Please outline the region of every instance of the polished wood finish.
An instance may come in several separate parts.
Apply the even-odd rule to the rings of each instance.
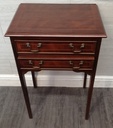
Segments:
[[[35,75],[35,71],[48,70],[71,70],[77,72],[84,72],[85,74],[83,87],[85,88],[86,86],[87,73],[91,76],[87,102],[86,113],[85,119],[88,119],[94,82],[99,53],[101,41],[101,39],[106,37],[106,35],[100,16],[97,5],[93,4],[75,4],[71,5],[67,4],[20,4],[20,5],[7,31],[5,35],[10,37],[14,53],[15,58],[20,79],[25,99],[26,103],[28,109],[29,117],[32,118],[32,116],[30,104],[27,89],[25,84],[24,75],[26,72],[31,71],[33,80],[34,87],[37,87]]]
[[[53,37],[51,36],[60,37],[106,37],[106,36],[101,20],[98,10],[97,6],[94,4],[75,4],[71,5],[65,4],[50,4],[52,5],[44,4],[21,4],[18,9],[14,18],[12,21],[12,23],[9,28],[6,34],[7,36],[11,36],[34,37],[38,37],[36,36],[45,37]]]

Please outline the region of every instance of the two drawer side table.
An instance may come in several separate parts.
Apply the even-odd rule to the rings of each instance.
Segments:
[[[106,38],[106,34],[102,23],[98,8],[96,4],[32,4],[24,3],[19,5],[18,9],[5,35],[6,37],[10,37],[11,42],[15,58],[19,76],[28,112],[30,118],[33,118],[32,113],[26,84],[25,79],[25,73],[30,71],[32,75],[34,85],[35,89],[37,87],[35,73],[42,70],[67,70],[77,72],[84,72],[84,82],[83,87],[86,88],[86,83],[87,75],[90,75],[90,86],[89,86],[87,102],[85,119],[89,119],[89,113],[90,107],[93,88],[96,70],[98,59],[101,42],[102,38]]]

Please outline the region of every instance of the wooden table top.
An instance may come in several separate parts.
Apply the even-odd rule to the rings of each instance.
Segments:
[[[25,37],[102,37],[102,38],[106,37],[106,35],[101,19],[98,9],[97,5],[95,4],[33,4],[23,3],[25,4],[20,4],[16,13],[5,35],[5,36],[16,37],[20,36]]]

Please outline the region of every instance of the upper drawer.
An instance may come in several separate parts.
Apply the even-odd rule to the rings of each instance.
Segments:
[[[16,41],[16,47],[18,52],[21,53],[26,53],[24,52],[33,53],[46,53],[44,52],[48,53],[55,52],[56,54],[60,52],[62,53],[65,52],[75,53],[76,55],[76,53],[79,54],[93,54],[95,53],[96,45],[96,41],[77,41],[73,42],[75,41],[71,42],[73,41],[68,42],[70,41],[67,41],[63,42],[65,41],[60,42],[54,41],[48,42],[50,41],[42,41],[44,42],[38,41]]]

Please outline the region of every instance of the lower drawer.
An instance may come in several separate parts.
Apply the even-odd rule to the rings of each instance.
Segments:
[[[18,60],[19,62],[20,68],[23,69],[35,70],[48,69],[64,69],[68,68],[66,69],[79,70],[92,70],[93,66],[93,63],[95,63],[91,60],[79,60],[81,61],[77,60],[78,61],[74,60],[33,60],[29,59],[25,60],[26,59],[22,59]]]

